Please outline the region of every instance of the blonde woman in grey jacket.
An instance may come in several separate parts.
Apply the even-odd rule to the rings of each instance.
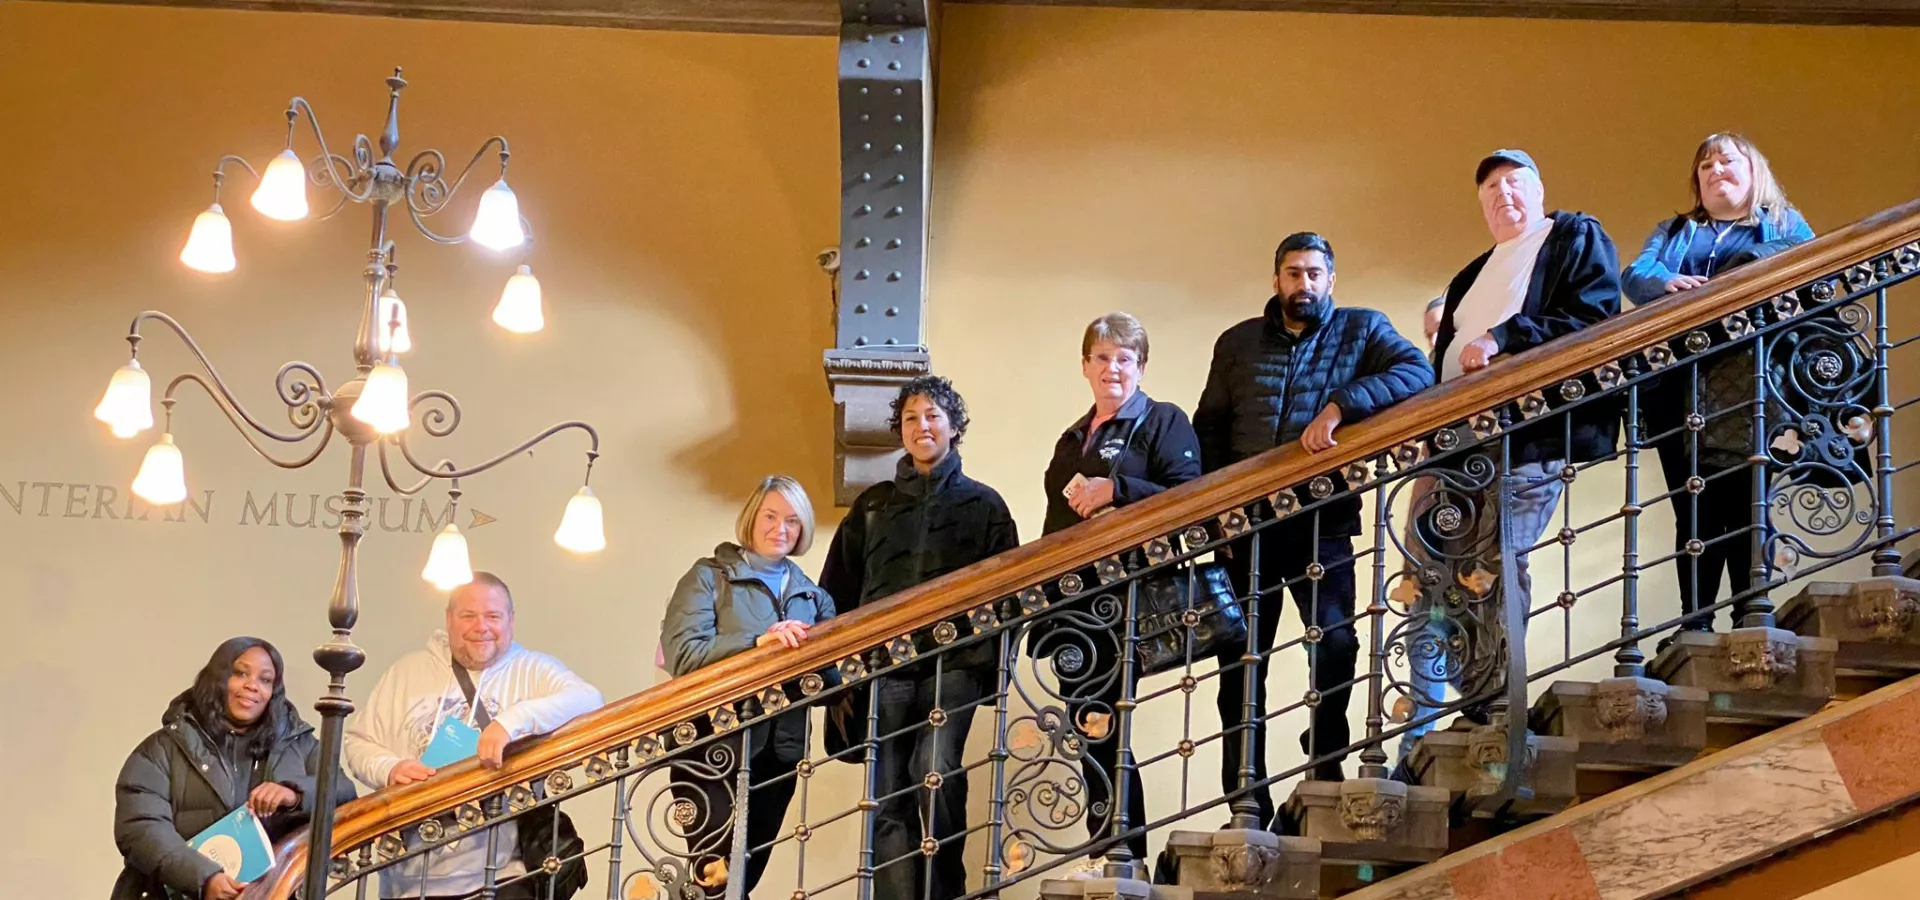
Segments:
[[[834,601],[791,560],[811,548],[815,527],[811,502],[797,480],[778,474],[763,479],[747,499],[736,523],[736,541],[719,544],[712,556],[698,560],[678,584],[660,628],[666,666],[676,679],[755,647],[773,645],[796,650],[807,640],[810,628],[836,615]],[[740,737],[733,736],[688,753],[672,769],[676,810],[675,823],[687,843],[692,877],[709,897],[722,897],[729,875],[735,807],[731,789],[743,761],[751,779],[746,815],[747,860],[743,896],[757,884],[771,854],[766,847],[778,837],[795,785],[795,768],[807,752],[806,711],[804,707],[747,729],[744,759]],[[700,739],[711,733],[703,726]],[[677,897],[681,886],[670,886]]]

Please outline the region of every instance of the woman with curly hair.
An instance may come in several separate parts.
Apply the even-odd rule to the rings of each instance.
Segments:
[[[847,609],[875,601],[1018,546],[1016,526],[1007,505],[995,490],[964,475],[958,448],[969,424],[964,401],[946,377],[922,376],[903,385],[892,404],[891,428],[906,449],[892,480],[877,483],[858,496],[836,532],[821,572],[820,585]],[[967,782],[961,759],[976,706],[993,694],[999,661],[996,643],[980,641],[883,676],[867,689],[879,692],[878,750],[880,807],[875,828],[874,896],[947,900],[965,893],[964,836],[966,830]],[[919,850],[927,837],[941,843],[929,860]],[[945,712],[943,727],[929,727],[929,717],[936,706]],[[852,706],[863,720],[868,701],[862,690]],[[936,790],[909,790],[927,782],[930,773],[939,773]],[[930,641],[919,650],[928,654],[935,649]]]

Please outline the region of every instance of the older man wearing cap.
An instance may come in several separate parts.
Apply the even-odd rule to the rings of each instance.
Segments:
[[[1574,333],[1621,311],[1616,245],[1594,217],[1576,211],[1545,211],[1544,188],[1537,165],[1525,151],[1502,149],[1484,157],[1477,166],[1475,178],[1484,221],[1496,244],[1464,267],[1447,287],[1433,344],[1433,364],[1442,382],[1476,372],[1507,357]],[[1526,554],[1547,528],[1564,488],[1563,474],[1568,464],[1600,459],[1614,452],[1619,432],[1618,405],[1602,401],[1567,410],[1572,426],[1559,414],[1514,431],[1511,446],[1511,489],[1502,491],[1497,480],[1478,497],[1464,497],[1474,510],[1471,532],[1452,535],[1419,521],[1449,504],[1430,494],[1415,497],[1412,514],[1428,538],[1413,542],[1417,564],[1426,564],[1436,549],[1459,561],[1438,574],[1477,594],[1490,594],[1500,583],[1502,548],[1514,553],[1520,596],[1512,602],[1529,603],[1531,591]],[[1418,717],[1428,715],[1438,696],[1414,697]],[[1413,634],[1408,648],[1418,665],[1421,647],[1421,632]],[[1424,540],[1444,541],[1448,547],[1423,547]],[[1510,530],[1499,530],[1504,505]],[[1457,665],[1444,665],[1435,671],[1458,672]]]

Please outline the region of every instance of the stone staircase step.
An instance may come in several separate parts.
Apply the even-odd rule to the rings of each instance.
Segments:
[[[1578,742],[1570,738],[1529,733],[1527,740],[1530,758],[1522,784],[1532,795],[1505,802],[1495,797],[1502,780],[1494,773],[1508,763],[1505,725],[1496,714],[1494,725],[1476,727],[1462,720],[1447,729],[1428,733],[1422,738],[1409,759],[1409,769],[1419,784],[1446,790],[1457,817],[1485,816],[1535,818],[1554,814],[1575,803]]]
[[[1687,763],[1705,748],[1708,692],[1695,687],[1673,686],[1650,678],[1615,678],[1600,682],[1554,681],[1535,703],[1529,717],[1530,729],[1538,733],[1577,740],[1576,759],[1579,769],[1618,769],[1636,771],[1661,771]]]
[[[1322,895],[1322,844],[1315,838],[1277,835],[1266,831],[1239,829],[1222,829],[1214,831],[1175,831],[1170,834],[1165,852],[1172,856],[1177,885],[1191,893],[1192,900],[1315,900]]]
[[[1379,867],[1413,865],[1433,860],[1447,852],[1450,796],[1445,789],[1388,780],[1361,778],[1340,782],[1302,781],[1286,804],[1287,815],[1297,825],[1300,835],[1320,842],[1323,867],[1334,864]]]
[[[1697,688],[1708,692],[1707,722],[1752,721],[1780,725],[1806,717],[1825,707],[1835,694],[1835,657],[1839,642],[1829,638],[1799,635],[1781,628],[1741,628],[1728,633],[1682,632],[1649,665],[1649,675],[1670,685]]]
[[[1876,577],[1854,582],[1811,582],[1778,610],[1776,617],[1782,627],[1803,635],[1837,641],[1835,665],[1838,669],[1887,672],[1896,679],[1920,672],[1920,580],[1907,577]]]

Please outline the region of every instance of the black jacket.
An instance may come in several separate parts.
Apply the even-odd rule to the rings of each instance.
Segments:
[[[1298,440],[1306,427],[1329,402],[1341,408],[1343,424],[1359,422],[1434,384],[1434,370],[1418,348],[1397,332],[1383,313],[1363,308],[1330,308],[1321,325],[1294,336],[1283,325],[1281,298],[1269,299],[1263,316],[1230,327],[1216,342],[1209,377],[1192,421],[1201,446],[1203,469],[1208,473]],[[1359,497],[1346,497],[1320,508],[1319,534],[1327,537],[1359,534]],[[1300,527],[1304,534],[1312,524],[1303,518]],[[1308,498],[1304,486],[1297,492],[1304,503]],[[1344,489],[1344,483],[1336,477],[1336,489]]]
[[[313,731],[290,707],[284,711],[290,727],[272,745],[264,759],[253,759],[244,748],[233,748],[222,724],[204,729],[190,710],[188,695],[183,693],[168,706],[160,729],[145,739],[128,757],[116,781],[114,838],[125,864],[111,895],[114,900],[161,899],[170,890],[183,897],[198,898],[205,881],[220,870],[219,864],[191,849],[185,842],[243,803],[256,785],[269,782],[286,785],[300,795],[300,805],[267,818],[262,823],[275,841],[306,825],[311,815],[321,752]],[[343,803],[355,797],[352,781],[336,771],[334,803]],[[235,759],[246,767],[236,772]]]
[[[1199,477],[1202,471],[1198,439],[1184,412],[1175,404],[1153,400],[1143,391],[1136,391],[1089,443],[1087,431],[1093,416],[1092,410],[1061,434],[1043,479],[1047,507],[1042,534],[1050,534],[1083,521],[1080,515],[1069,505],[1063,491],[1076,474],[1091,478],[1110,478],[1114,483],[1113,509],[1123,507]]]
[[[964,475],[958,450],[951,450],[928,474],[921,475],[907,456],[901,458],[893,480],[876,484],[861,492],[834,535],[818,583],[846,611],[960,569],[1018,545],[1017,527],[1005,502],[995,490]],[[987,667],[998,665],[993,643],[984,642],[955,654],[949,665]],[[971,633],[963,618],[955,620],[963,636]]]
[[[1502,355],[1518,354],[1577,331],[1621,312],[1619,270],[1616,247],[1597,219],[1581,212],[1554,211],[1550,233],[1539,254],[1521,311],[1490,331]],[[1514,433],[1513,464],[1563,459],[1584,463],[1614,453],[1619,437],[1620,412],[1617,400],[1601,400],[1584,405],[1573,412],[1572,445],[1566,444],[1566,423],[1556,415]],[[1491,247],[1457,274],[1447,288],[1446,302],[1432,357],[1436,371],[1449,352],[1456,352],[1454,313],[1491,255]],[[1558,386],[1543,392],[1551,409],[1565,404]],[[1601,387],[1589,376],[1582,376],[1589,395]],[[1513,422],[1522,421],[1517,406],[1509,409]],[[1467,334],[1462,342],[1479,337]]]

